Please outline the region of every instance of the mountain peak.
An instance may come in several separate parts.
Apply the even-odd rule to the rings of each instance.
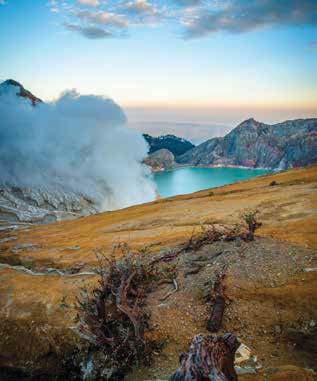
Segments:
[[[257,130],[257,129],[262,123],[256,120],[252,117],[247,119],[242,122],[235,128],[229,133],[229,135],[237,132],[241,132],[249,129],[253,129]]]
[[[0,84],[0,87],[14,86],[19,88],[19,93],[18,91],[17,95],[24,98],[29,98],[27,99],[31,100],[33,106],[37,105],[38,103],[42,103],[42,100],[33,95],[31,92],[24,88],[22,84],[21,84],[17,81],[13,79],[9,79],[7,80],[6,80]]]
[[[242,122],[241,125],[246,124],[257,124],[261,123],[259,122],[252,117],[250,118],[249,118]]]

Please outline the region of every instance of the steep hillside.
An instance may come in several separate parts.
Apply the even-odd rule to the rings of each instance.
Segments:
[[[151,154],[149,154],[147,158],[144,159],[144,163],[152,168],[153,171],[157,171],[167,169],[169,169],[175,166],[175,158],[174,156],[169,150],[165,149],[161,149],[157,151],[156,151]]]
[[[316,344],[317,300],[316,296],[317,278],[317,214],[317,167],[308,167],[264,176],[240,183],[183,196],[178,196],[120,210],[68,221],[0,233],[0,374],[4,375],[41,374],[49,381],[50,376],[65,378],[74,354],[85,353],[85,337],[78,334],[76,299],[85,285],[90,289],[98,283],[98,277],[94,271],[98,262],[94,249],[103,247],[106,254],[111,256],[113,243],[126,242],[135,253],[152,257],[167,254],[209,227],[224,232],[233,230],[235,224],[241,224],[241,214],[249,209],[258,210],[258,220],[262,223],[254,242],[245,242],[240,239],[210,241],[197,248],[190,248],[170,264],[176,268],[177,291],[171,294],[171,285],[164,283],[154,289],[147,298],[145,308],[151,313],[149,337],[159,344],[150,363],[137,369],[126,379],[135,381],[154,380],[166,380],[177,367],[179,354],[187,349],[192,337],[199,332],[206,333],[206,322],[210,313],[210,307],[205,298],[210,291],[210,283],[217,272],[226,270],[225,284],[228,301],[224,316],[223,331],[235,333],[244,344],[250,348],[254,357],[249,365],[242,364],[240,381],[265,381],[316,380]],[[83,372],[92,371],[89,362],[81,367]]]
[[[161,149],[166,149],[170,151],[174,156],[178,156],[183,154],[194,147],[192,143],[182,138],[172,135],[165,135],[157,137],[154,137],[147,134],[142,135],[148,143],[150,147],[149,154],[151,154]]]
[[[275,168],[283,169],[307,165],[317,162],[317,119],[300,119],[272,125],[261,123],[253,119],[248,119],[238,126],[223,138],[213,138],[188,151],[176,159],[178,163],[184,164],[208,166],[209,165],[233,165],[251,167]]]

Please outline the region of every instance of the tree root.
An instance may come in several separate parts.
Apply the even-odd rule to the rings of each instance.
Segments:
[[[221,327],[222,321],[226,303],[225,292],[225,287],[223,283],[226,274],[223,270],[223,272],[216,275],[216,278],[212,288],[212,295],[211,295],[213,302],[213,306],[211,314],[207,324],[207,329],[213,333],[218,332]]]
[[[180,366],[172,376],[169,381],[238,381],[237,375],[234,368],[234,359],[235,353],[240,344],[236,337],[232,334],[229,333],[219,337],[198,335],[193,338],[193,339],[188,352],[181,355],[180,358]]]
[[[166,294],[165,296],[160,299],[160,301],[164,301],[170,296],[176,292],[178,291],[178,285],[176,279],[173,279],[174,289]]]

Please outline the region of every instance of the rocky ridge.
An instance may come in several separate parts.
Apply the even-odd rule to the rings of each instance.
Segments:
[[[158,137],[154,137],[147,134],[143,134],[144,139],[146,140],[149,145],[149,155],[161,149],[165,149],[170,151],[174,156],[179,156],[183,154],[194,147],[192,143],[185,139],[178,137],[174,135],[163,135]]]
[[[283,169],[308,165],[317,162],[317,119],[301,119],[288,121],[272,125],[265,124],[257,121],[252,118],[243,122],[224,137],[216,138],[211,139],[195,147],[176,158],[177,163],[188,165],[201,166],[241,166],[257,168]]]
[[[12,79],[9,79],[0,84],[0,90],[1,92],[1,87],[4,88],[8,86],[13,86],[18,88],[19,90],[19,92],[17,94],[18,96],[29,99],[32,103],[33,106],[35,106],[39,103],[40,103],[44,102],[39,98],[37,97],[28,90],[25,89],[22,84]]]

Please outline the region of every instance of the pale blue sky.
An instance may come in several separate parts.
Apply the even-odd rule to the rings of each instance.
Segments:
[[[219,1],[182,0],[197,5],[184,7],[180,0],[160,1],[133,0],[129,1],[76,0],[72,1],[7,0],[0,6],[0,79],[14,78],[38,96],[46,100],[56,98],[64,89],[75,88],[82,93],[104,94],[112,98],[125,108],[132,121],[151,120],[234,124],[247,115],[261,118],[271,122],[292,117],[317,116],[317,8],[317,1],[281,1],[282,9],[275,9],[273,0],[265,0],[268,10],[259,9],[255,5],[251,10],[245,0],[229,0],[223,14],[218,12]],[[242,14],[240,10],[254,13],[249,17]],[[206,20],[207,9],[211,18]],[[294,16],[284,16],[293,12]]]

